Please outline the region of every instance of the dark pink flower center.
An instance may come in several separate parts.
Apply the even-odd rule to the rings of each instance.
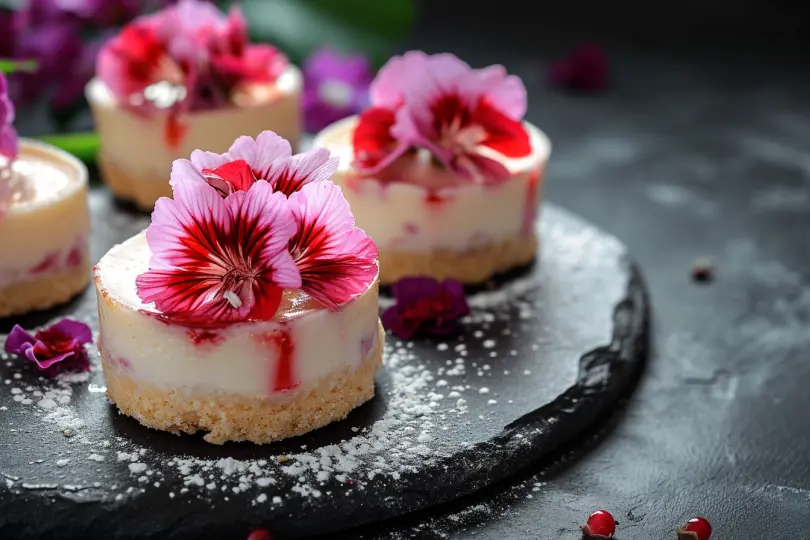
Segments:
[[[36,357],[42,360],[52,358],[58,355],[73,352],[76,347],[73,338],[60,332],[49,329],[44,329],[36,332],[35,336],[38,341],[34,346],[34,353]]]

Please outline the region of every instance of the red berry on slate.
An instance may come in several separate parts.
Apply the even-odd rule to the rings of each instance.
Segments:
[[[710,523],[704,517],[697,517],[689,520],[681,531],[685,533],[691,533],[690,536],[696,540],[709,540],[712,530]]]
[[[272,536],[268,530],[263,528],[254,529],[248,536],[246,540],[272,540]]]
[[[615,532],[616,526],[615,520],[611,514],[605,510],[597,510],[590,515],[587,521],[587,532],[592,536],[601,536],[607,538],[612,537]]]

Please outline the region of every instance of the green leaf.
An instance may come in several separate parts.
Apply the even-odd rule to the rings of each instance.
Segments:
[[[400,41],[406,37],[412,25],[414,17],[414,6],[411,0],[243,0],[242,8],[249,23],[254,39],[268,42],[277,46],[290,56],[293,62],[300,63],[317,48],[328,44],[346,52],[363,52],[378,66],[386,61]]]
[[[34,60],[24,60],[20,61],[14,60],[0,60],[0,72],[6,73],[23,72],[35,72],[38,68],[38,63]]]
[[[84,132],[82,133],[74,133],[50,135],[38,137],[39,140],[53,145],[72,154],[82,161],[88,164],[94,164],[99,146],[99,138],[96,132]]]

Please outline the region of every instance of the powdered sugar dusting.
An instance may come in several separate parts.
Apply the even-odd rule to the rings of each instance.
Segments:
[[[458,455],[502,433],[504,426],[557,396],[576,380],[578,356],[584,351],[610,342],[611,312],[590,314],[593,298],[581,309],[570,293],[583,266],[614,267],[621,248],[585,227],[577,232],[553,225],[544,230],[546,246],[564,245],[566,250],[544,258],[539,268],[495,291],[470,296],[471,314],[463,320],[461,333],[405,342],[386,335],[384,363],[377,378],[376,398],[340,424],[291,441],[260,447],[245,443],[214,447],[196,437],[161,433],[138,426],[134,420],[119,417],[104,395],[104,378],[99,371],[49,382],[19,359],[3,358],[7,363],[0,371],[0,428],[15,436],[26,437],[19,425],[40,427],[50,445],[41,447],[41,454],[27,457],[52,467],[40,476],[34,464],[20,471],[0,471],[12,474],[10,489],[22,491],[25,485],[56,485],[56,489],[119,502],[149,494],[178,504],[189,497],[213,502],[238,498],[251,507],[290,512],[296,499],[325,500],[356,490],[368,493],[382,488],[390,490],[446,468]],[[611,308],[624,292],[624,284],[606,280],[597,286],[597,301]],[[531,446],[531,440],[515,436],[509,444]],[[98,367],[98,352],[91,350],[91,360]],[[549,282],[549,276],[564,276],[557,282]],[[537,434],[546,427],[532,427]]]

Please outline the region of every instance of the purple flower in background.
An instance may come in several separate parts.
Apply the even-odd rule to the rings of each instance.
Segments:
[[[555,86],[577,90],[594,92],[603,90],[607,87],[608,79],[608,62],[606,54],[602,46],[596,43],[585,43],[576,47],[563,58],[551,64],[549,68],[549,76],[551,83]]]
[[[7,81],[4,75],[0,72],[0,155],[4,156],[10,161],[16,159],[18,148],[17,135],[13,125],[15,114],[14,106],[8,97],[7,90]]]
[[[384,327],[403,339],[409,339],[419,333],[434,334],[446,334],[452,332],[457,320],[469,314],[470,310],[465,297],[463,285],[457,281],[449,279],[441,282],[429,277],[406,277],[395,283],[391,289],[397,304],[386,309],[381,317]]]
[[[342,118],[358,113],[366,107],[368,100],[368,88],[373,78],[373,73],[368,60],[362,55],[344,55],[329,47],[325,47],[314,52],[305,62],[303,67],[304,81],[303,107],[307,131],[315,132]]]
[[[145,10],[167,4],[168,0],[27,0],[14,12],[0,10],[0,56],[9,57],[21,60],[34,60],[37,64],[36,72],[15,73],[12,82],[14,100],[20,103],[30,103],[46,93],[55,109],[65,109],[77,102],[83,94],[84,85],[92,78],[95,70],[95,58],[102,44],[116,27],[127,22]]]
[[[84,346],[92,342],[92,332],[86,324],[72,319],[65,318],[48,327],[36,331],[34,336],[18,325],[14,327],[7,337],[4,348],[6,352],[17,355],[35,363],[40,370],[47,376],[52,377],[63,371],[90,371],[90,362]]]

